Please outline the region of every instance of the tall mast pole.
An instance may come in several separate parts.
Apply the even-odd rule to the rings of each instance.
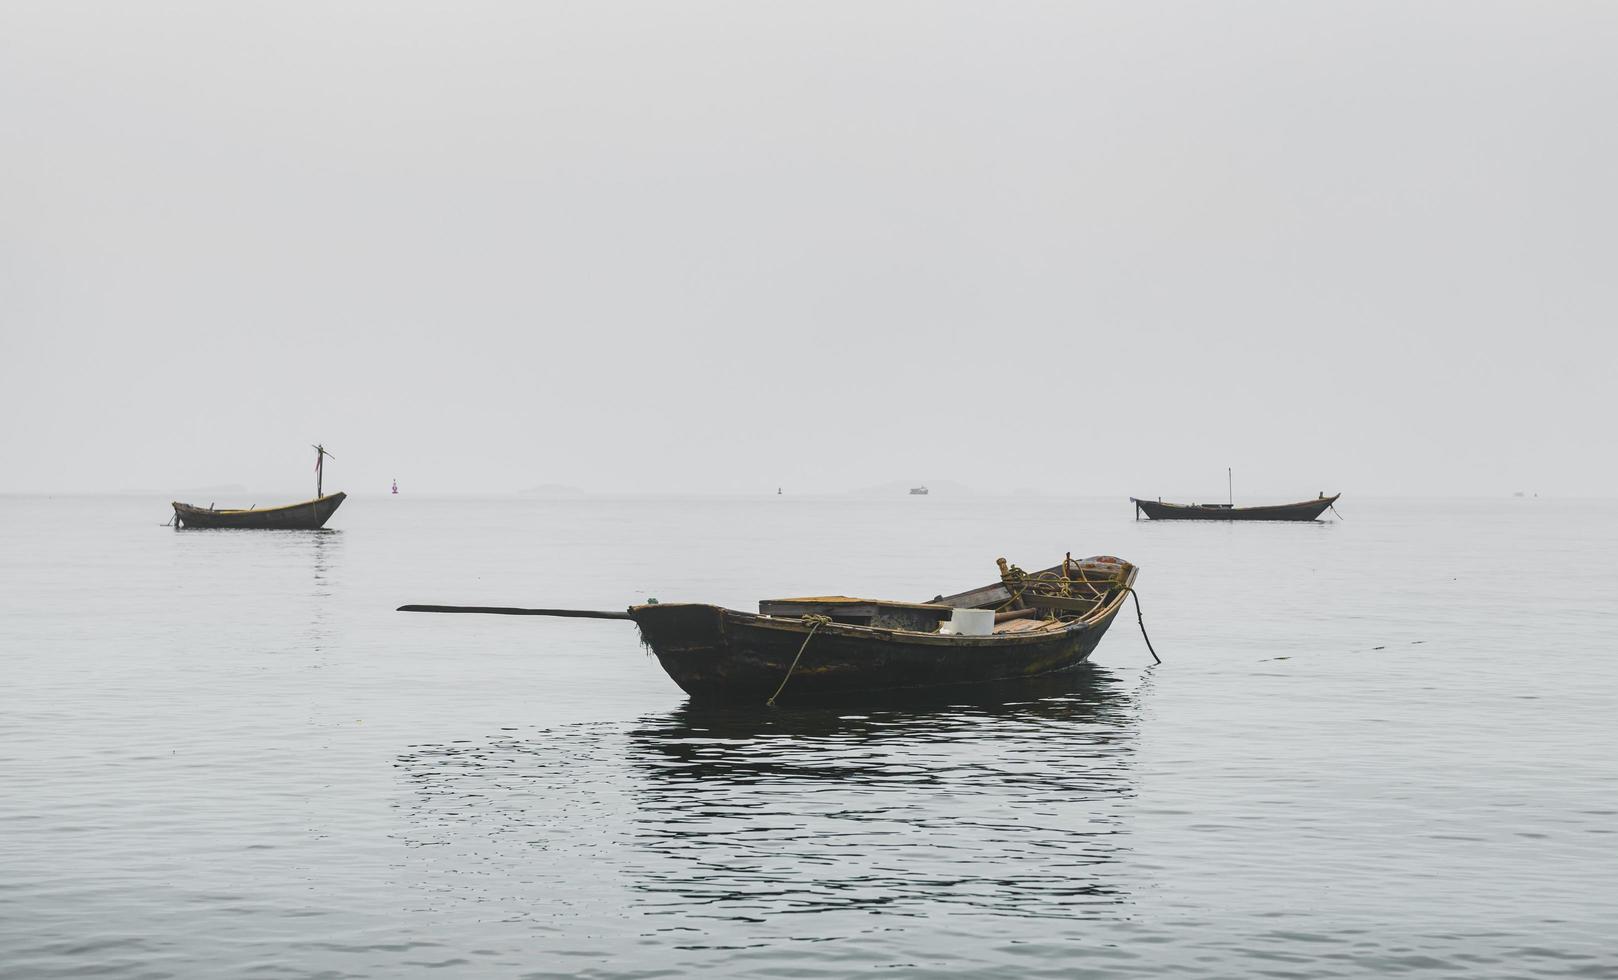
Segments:
[[[1233,507],[1233,481],[1231,468],[1227,466],[1227,501],[1229,505]]]
[[[315,470],[317,477],[317,499],[323,495],[323,460],[328,456],[332,456],[328,452],[324,450],[323,444],[316,444],[311,446],[317,450],[317,462]]]

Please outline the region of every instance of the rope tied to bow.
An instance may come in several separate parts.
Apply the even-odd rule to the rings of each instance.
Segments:
[[[818,614],[807,614],[802,617],[803,622],[812,624],[786,675],[775,691],[766,702],[767,706],[774,707],[777,698],[789,681],[811,639],[821,625],[831,624],[832,620],[829,616]]]

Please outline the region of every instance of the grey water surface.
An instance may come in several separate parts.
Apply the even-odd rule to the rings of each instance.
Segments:
[[[793,497],[449,500],[353,495],[324,532],[173,531],[160,498],[5,497],[0,511],[0,977],[777,976],[1618,977],[1618,517],[1602,501],[1343,499],[1343,519],[1310,525],[1134,523],[1127,500]],[[1086,670],[999,701],[965,695],[821,709],[699,711],[665,676],[627,623],[396,614],[403,601],[615,608],[651,597],[752,607],[759,597],[834,592],[920,599],[994,580],[997,556],[1032,569],[1066,553],[1119,555],[1138,564],[1146,624],[1165,664],[1152,666],[1131,611],[1118,620]]]

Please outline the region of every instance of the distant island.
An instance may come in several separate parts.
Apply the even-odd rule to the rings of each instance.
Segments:
[[[574,497],[589,496],[585,490],[574,486],[558,484],[543,484],[518,490],[518,496],[540,497]]]
[[[243,496],[249,492],[246,486],[238,484],[225,484],[173,489],[129,488],[118,491],[123,494],[146,495],[183,495],[198,496],[212,494],[218,496]]]

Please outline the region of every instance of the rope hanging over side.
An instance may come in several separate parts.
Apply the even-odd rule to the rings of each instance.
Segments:
[[[1125,588],[1130,594],[1134,601],[1135,607],[1137,611],[1137,618],[1140,629],[1149,651],[1154,658],[1154,662],[1160,664],[1162,663],[1151,643],[1146,631],[1137,592],[1132,587],[1126,586]]]
[[[786,675],[778,687],[766,702],[767,706],[774,707],[776,699],[785,687],[793,673],[810,641],[820,626],[833,622],[829,616],[814,614],[809,614],[802,617],[804,621],[812,624]]]

